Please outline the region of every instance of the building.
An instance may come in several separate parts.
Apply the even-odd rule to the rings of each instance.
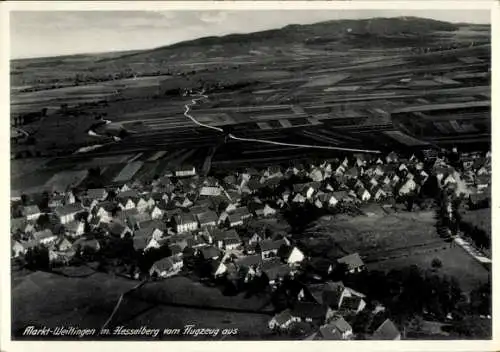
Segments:
[[[22,214],[26,219],[27,220],[37,220],[40,216],[42,213],[37,205],[31,205],[27,206],[24,206],[22,210]]]
[[[321,326],[319,330],[319,334],[323,340],[347,340],[353,337],[353,332],[352,328],[349,323],[347,323],[343,317],[337,317],[333,319],[327,324]]]
[[[188,177],[195,176],[196,174],[196,168],[193,166],[181,166],[175,170],[175,176],[178,177]]]
[[[194,231],[199,228],[198,227],[198,221],[192,213],[189,213],[183,212],[179,214],[178,214],[173,217],[173,222],[177,233],[182,233],[187,232]]]
[[[33,234],[33,238],[35,242],[40,244],[47,245],[53,243],[57,240],[58,236],[54,234],[51,230],[47,229],[45,230],[36,232]]]
[[[55,211],[56,216],[59,218],[61,224],[63,224],[63,225],[75,220],[75,216],[80,213],[84,212],[84,210],[81,204],[79,203],[73,203],[56,208]]]
[[[373,341],[374,340],[400,340],[401,338],[401,334],[397,327],[394,324],[390,319],[386,319],[374,332],[372,336]]]
[[[338,259],[337,262],[340,264],[345,264],[346,268],[349,273],[354,273],[362,271],[365,267],[364,263],[358,253],[354,253],[349,255],[348,255]]]
[[[268,325],[269,329],[274,330],[285,330],[289,329],[293,322],[300,322],[300,318],[296,317],[295,317],[291,314],[291,310],[287,309],[277,314],[269,321]]]

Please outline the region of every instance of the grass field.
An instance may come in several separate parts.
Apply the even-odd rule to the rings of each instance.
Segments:
[[[467,292],[478,286],[478,284],[487,282],[490,275],[486,269],[461,248],[457,246],[451,247],[449,246],[445,249],[438,249],[420,254],[416,254],[374,263],[367,264],[368,269],[373,270],[379,270],[388,271],[392,269],[399,269],[411,265],[417,265],[423,269],[431,268],[431,263],[434,258],[438,258],[442,262],[442,266],[439,270],[440,274],[453,276],[457,278],[462,289]]]
[[[267,333],[267,323],[272,315],[269,306],[259,312],[267,303],[267,297],[258,298],[254,297],[246,299],[242,296],[225,296],[216,288],[207,287],[183,277],[175,277],[165,280],[147,284],[124,300],[110,326],[123,325],[137,328],[146,324],[149,328],[180,328],[188,324],[195,324],[200,327],[235,328],[240,330],[239,338],[256,338]],[[12,332],[19,333],[28,325],[38,325],[50,327],[71,325],[83,328],[100,328],[112,311],[120,295],[137,284],[137,282],[100,273],[83,278],[69,278],[49,273],[37,272],[13,274],[12,303]]]
[[[462,214],[463,221],[470,223],[472,226],[477,227],[482,230],[486,232],[486,233],[491,239],[492,231],[492,218],[491,220],[492,213],[491,208],[486,208],[484,209],[472,210],[468,210]]]
[[[439,240],[435,227],[434,212],[403,212],[385,215],[377,214],[370,216],[360,216],[347,218],[343,217],[340,220],[332,216],[323,217],[317,220],[305,233],[315,239],[328,238],[341,248],[348,253],[358,252],[362,255],[373,255],[378,252],[383,252],[400,248],[434,242]]]

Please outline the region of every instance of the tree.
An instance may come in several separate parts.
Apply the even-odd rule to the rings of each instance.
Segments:
[[[35,246],[37,247],[30,248],[25,255],[26,265],[28,269],[33,270],[46,270],[50,269],[50,265],[49,252],[47,248],[43,246]]]
[[[431,267],[434,269],[438,269],[442,267],[442,263],[440,259],[438,258],[434,258],[431,263]]]

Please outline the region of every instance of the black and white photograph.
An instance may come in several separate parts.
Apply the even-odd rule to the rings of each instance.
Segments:
[[[250,8],[100,9],[30,10],[29,6],[8,11],[9,24],[10,172],[10,224],[10,291],[10,322],[11,341],[293,341],[492,340],[492,133],[491,116],[492,46],[491,9],[347,8],[296,9],[260,8]]]

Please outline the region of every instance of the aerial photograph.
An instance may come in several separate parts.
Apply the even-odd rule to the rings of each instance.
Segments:
[[[270,10],[206,10],[88,11],[10,11],[10,224],[11,340],[98,341],[376,340],[492,340],[491,151],[491,24],[489,10]]]

